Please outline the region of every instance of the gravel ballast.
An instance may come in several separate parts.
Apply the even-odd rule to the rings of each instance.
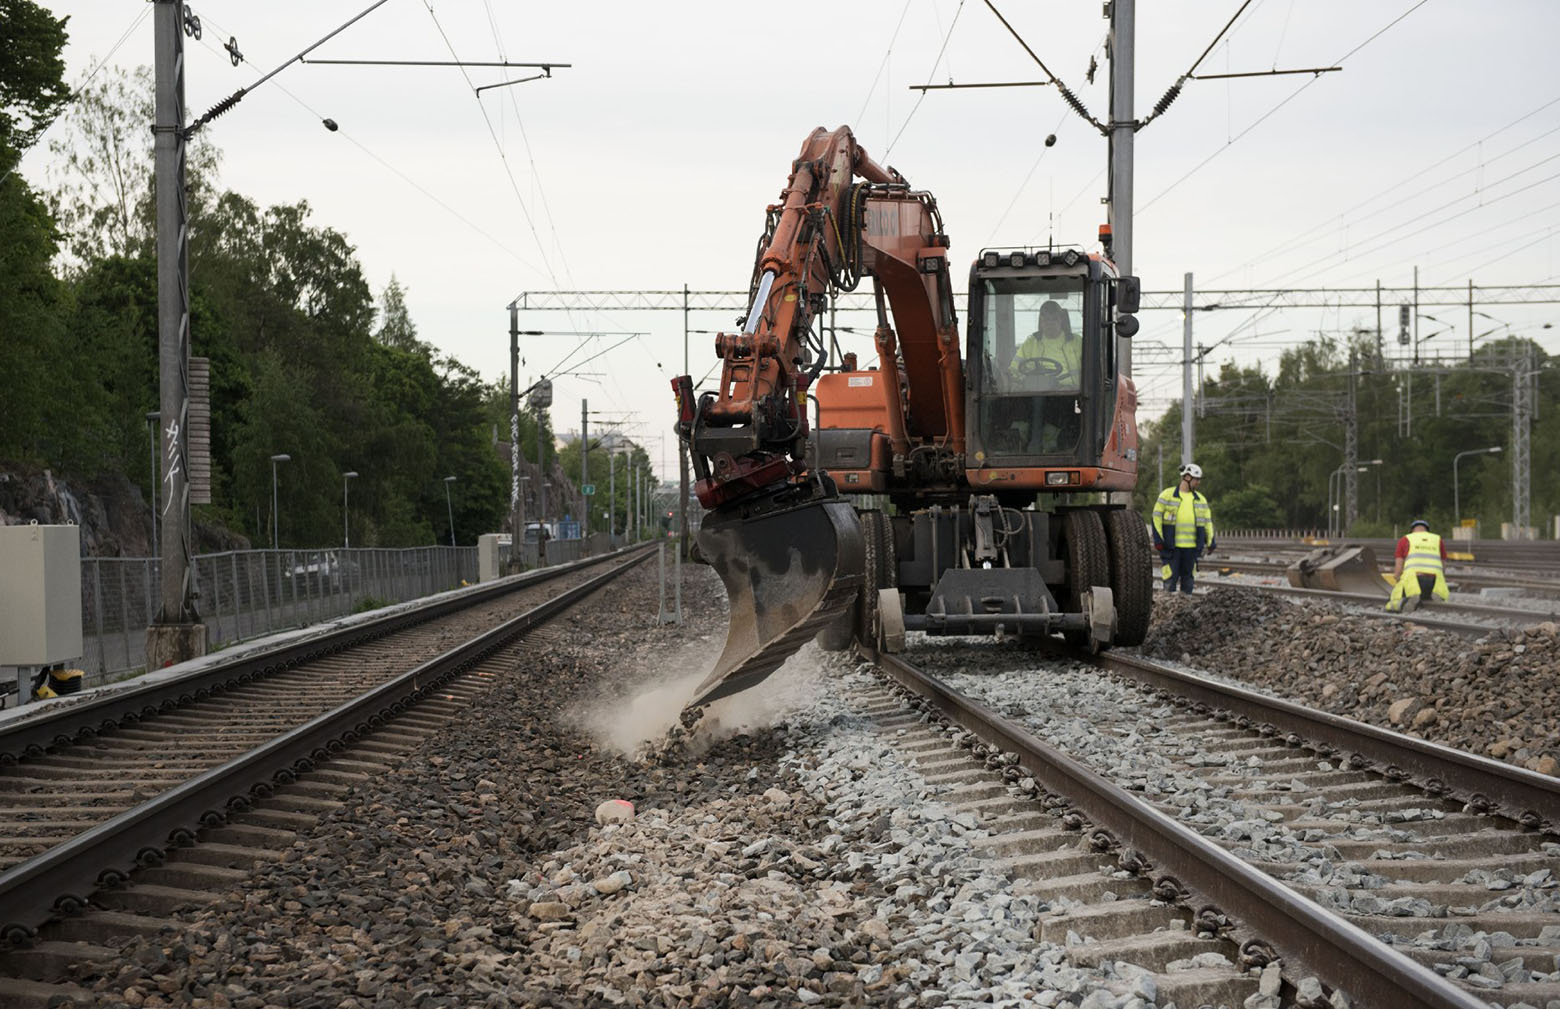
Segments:
[[[1408,623],[1347,614],[1325,603],[1290,601],[1247,589],[1220,587],[1202,596],[1156,593],[1154,620],[1142,654],[1199,667],[1335,713],[1553,775],[1560,771],[1560,628],[1550,621],[1521,629],[1493,629],[1476,640]]]
[[[663,736],[724,640],[724,599],[708,569],[690,567],[685,626],[658,625],[654,567],[633,573],[528,639],[509,674],[469,714],[367,785],[239,888],[163,935],[135,940],[110,970],[78,977],[106,1006],[527,1006],[1064,1005],[1101,1009],[1145,1009],[1139,970],[1115,963],[1084,969],[1070,965],[1064,948],[1031,938],[1045,901],[1015,894],[972,846],[987,833],[970,814],[955,813],[887,735],[853,710],[850,693],[873,689],[874,680],[845,659],[806,650],[767,685],[712,708],[699,736],[643,759],[644,744]]]

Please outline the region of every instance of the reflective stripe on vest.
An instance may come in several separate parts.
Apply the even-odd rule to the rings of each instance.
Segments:
[[[1444,577],[1444,567],[1441,557],[1441,539],[1438,535],[1427,532],[1412,532],[1407,535],[1409,549],[1404,561],[1403,573],[1405,577],[1427,574]]]

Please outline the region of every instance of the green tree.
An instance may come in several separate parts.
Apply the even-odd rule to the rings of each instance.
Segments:
[[[1286,527],[1284,512],[1273,498],[1270,489],[1260,484],[1253,484],[1232,491],[1210,502],[1213,507],[1217,526],[1245,530],[1278,529]]]
[[[58,234],[48,209],[14,169],[20,157],[69,99],[61,53],[66,40],[65,22],[28,0],[0,0],[0,335],[0,396],[5,421],[0,424],[0,457],[36,459],[38,443],[63,417],[53,379],[65,365],[60,349],[65,332],[62,316],[66,294],[49,267],[58,247]]]
[[[1541,349],[1514,338],[1481,347],[1472,360],[1445,361],[1415,370],[1383,363],[1369,331],[1355,331],[1348,340],[1318,339],[1284,352],[1270,378],[1255,369],[1224,368],[1203,387],[1202,414],[1197,420],[1197,460],[1207,472],[1204,484],[1222,528],[1233,529],[1248,521],[1270,527],[1272,516],[1257,496],[1240,492],[1262,488],[1281,513],[1283,526],[1300,529],[1328,526],[1329,480],[1343,465],[1351,384],[1357,460],[1383,460],[1357,473],[1357,534],[1389,532],[1416,516],[1426,516],[1437,528],[1450,528],[1458,517],[1481,519],[1483,535],[1494,535],[1511,513],[1512,362],[1532,356],[1537,409],[1531,431],[1531,510],[1537,524],[1560,509],[1560,425],[1553,416],[1560,397],[1560,378]],[[1143,425],[1137,500],[1145,511],[1157,488],[1157,460],[1163,452],[1168,480],[1180,460],[1180,403],[1174,404],[1157,423]],[[1452,460],[1459,451],[1501,445],[1506,453],[1464,458],[1459,471],[1461,516],[1453,515]],[[1346,473],[1333,482],[1335,493]]]
[[[380,326],[375,332],[375,337],[380,343],[403,350],[416,350],[419,346],[416,328],[411,319],[405,301],[405,290],[392,273],[391,279],[382,295],[379,308]]]
[[[61,54],[67,38],[66,18],[54,18],[47,10],[28,0],[0,0],[0,174],[10,173],[23,153],[33,144],[71,97],[70,89],[64,82],[64,64]]]
[[[49,268],[57,247],[56,230],[45,206],[17,174],[0,178],[0,335],[0,401],[5,421],[0,422],[0,458],[37,460],[40,441],[64,418],[53,376],[64,373],[66,362],[63,356],[65,292]]]

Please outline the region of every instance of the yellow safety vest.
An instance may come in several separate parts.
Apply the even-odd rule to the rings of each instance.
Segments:
[[[1444,565],[1441,556],[1441,538],[1432,532],[1415,532],[1407,533],[1408,553],[1404,560],[1403,571],[1395,586],[1387,605],[1388,611],[1399,612],[1404,599],[1422,594],[1418,576],[1422,574],[1433,575],[1435,579],[1431,594],[1434,598],[1444,601],[1449,600],[1449,591],[1445,579]]]
[[[1061,335],[1052,337],[1032,336],[1019,346],[1015,356],[1015,361],[1031,358],[1046,359],[1057,362],[1064,368],[1055,378],[1058,384],[1075,384],[1080,380],[1082,349],[1082,341],[1076,337],[1070,339]]]
[[[1204,547],[1214,543],[1214,528],[1209,505],[1205,496],[1197,490],[1182,496],[1178,484],[1163,489],[1156,502],[1152,516],[1152,525],[1161,542],[1168,546],[1183,547]]]

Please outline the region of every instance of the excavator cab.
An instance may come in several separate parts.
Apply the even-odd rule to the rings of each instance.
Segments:
[[[970,279],[966,361],[967,467],[973,485],[1021,484],[1029,496],[1037,486],[1071,490],[1096,489],[1098,470],[1114,420],[1117,384],[1113,320],[1118,279],[1108,261],[1071,250],[985,250],[973,266]]]

